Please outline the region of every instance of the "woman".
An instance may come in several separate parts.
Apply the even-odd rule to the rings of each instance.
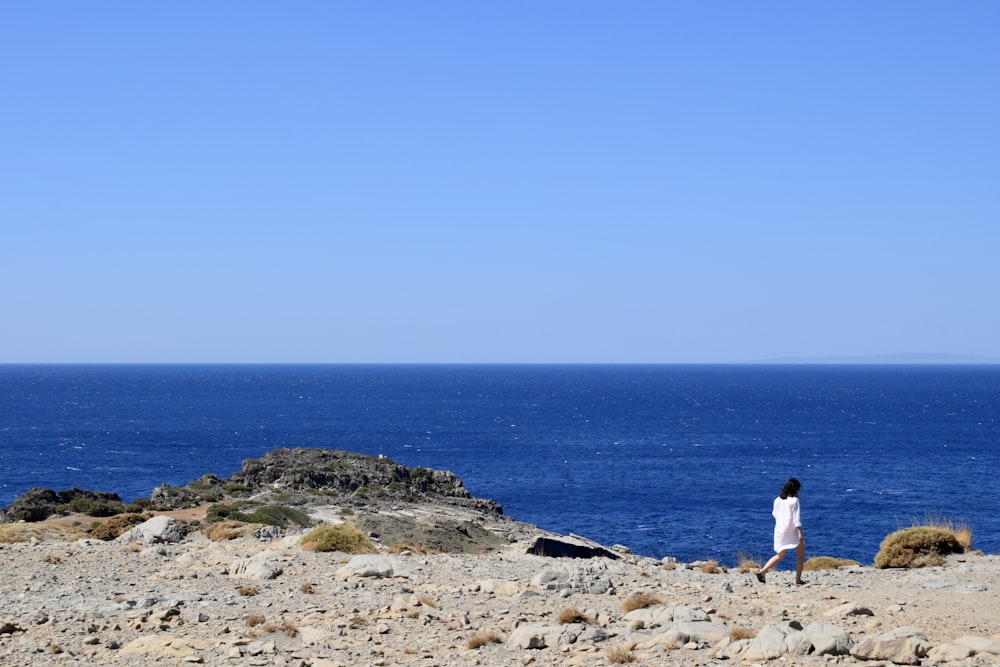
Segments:
[[[800,516],[800,507],[797,495],[801,485],[797,479],[790,478],[783,487],[779,497],[774,500],[772,514],[775,520],[774,537],[774,549],[776,553],[756,574],[758,581],[765,584],[765,574],[784,559],[789,549],[795,548],[797,556],[795,584],[799,585],[803,584],[802,575],[804,562],[805,548]]]

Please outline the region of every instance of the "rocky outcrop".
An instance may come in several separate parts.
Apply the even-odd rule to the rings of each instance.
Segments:
[[[76,488],[59,491],[35,487],[18,497],[0,513],[0,522],[19,521],[42,521],[56,514],[74,511],[87,512],[94,516],[110,516],[124,510],[121,497],[114,493],[87,490]]]
[[[431,501],[472,508],[478,511],[498,516],[502,514],[502,508],[493,501],[474,497],[464,486],[461,479],[452,472],[419,467],[409,468],[398,464],[387,458],[369,456],[340,450],[298,448],[274,450],[257,459],[243,461],[242,470],[235,473],[228,480],[229,488],[244,487],[249,494],[270,493],[295,494],[312,496],[315,504],[317,494],[321,499],[364,506],[379,502],[402,502]]]

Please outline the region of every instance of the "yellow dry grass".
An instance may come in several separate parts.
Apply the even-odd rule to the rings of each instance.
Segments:
[[[622,605],[622,609],[624,613],[648,607],[654,605],[663,603],[663,599],[648,593],[639,593],[625,600]]]
[[[74,527],[46,522],[17,522],[19,523],[0,524],[0,543],[8,543],[27,542],[34,538],[39,541],[55,541],[72,542],[87,537],[87,535]]]

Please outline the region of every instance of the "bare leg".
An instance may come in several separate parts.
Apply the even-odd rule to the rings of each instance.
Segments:
[[[758,580],[763,582],[763,578],[764,574],[773,568],[778,563],[784,559],[788,550],[786,549],[777,553],[773,556],[767,562],[757,573]]]
[[[804,540],[800,540],[800,541],[796,548],[796,554],[797,558],[796,567],[796,584],[803,584],[802,573],[803,572],[805,551]]]

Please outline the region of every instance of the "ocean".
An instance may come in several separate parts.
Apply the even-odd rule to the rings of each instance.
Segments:
[[[871,563],[882,539],[893,530],[932,518],[970,526],[975,549],[1000,553],[1000,366],[617,365],[0,365],[0,506],[34,486],[60,490],[75,487],[116,492],[129,502],[162,484],[182,485],[208,472],[227,478],[246,460],[276,448],[321,447],[384,455],[401,464],[454,471],[474,495],[498,501],[510,517],[562,533],[576,533],[605,544],[623,544],[640,554],[691,561],[712,558],[732,565],[740,554],[767,558],[771,553],[771,502],[789,476],[799,478],[807,556],[830,555]]]

